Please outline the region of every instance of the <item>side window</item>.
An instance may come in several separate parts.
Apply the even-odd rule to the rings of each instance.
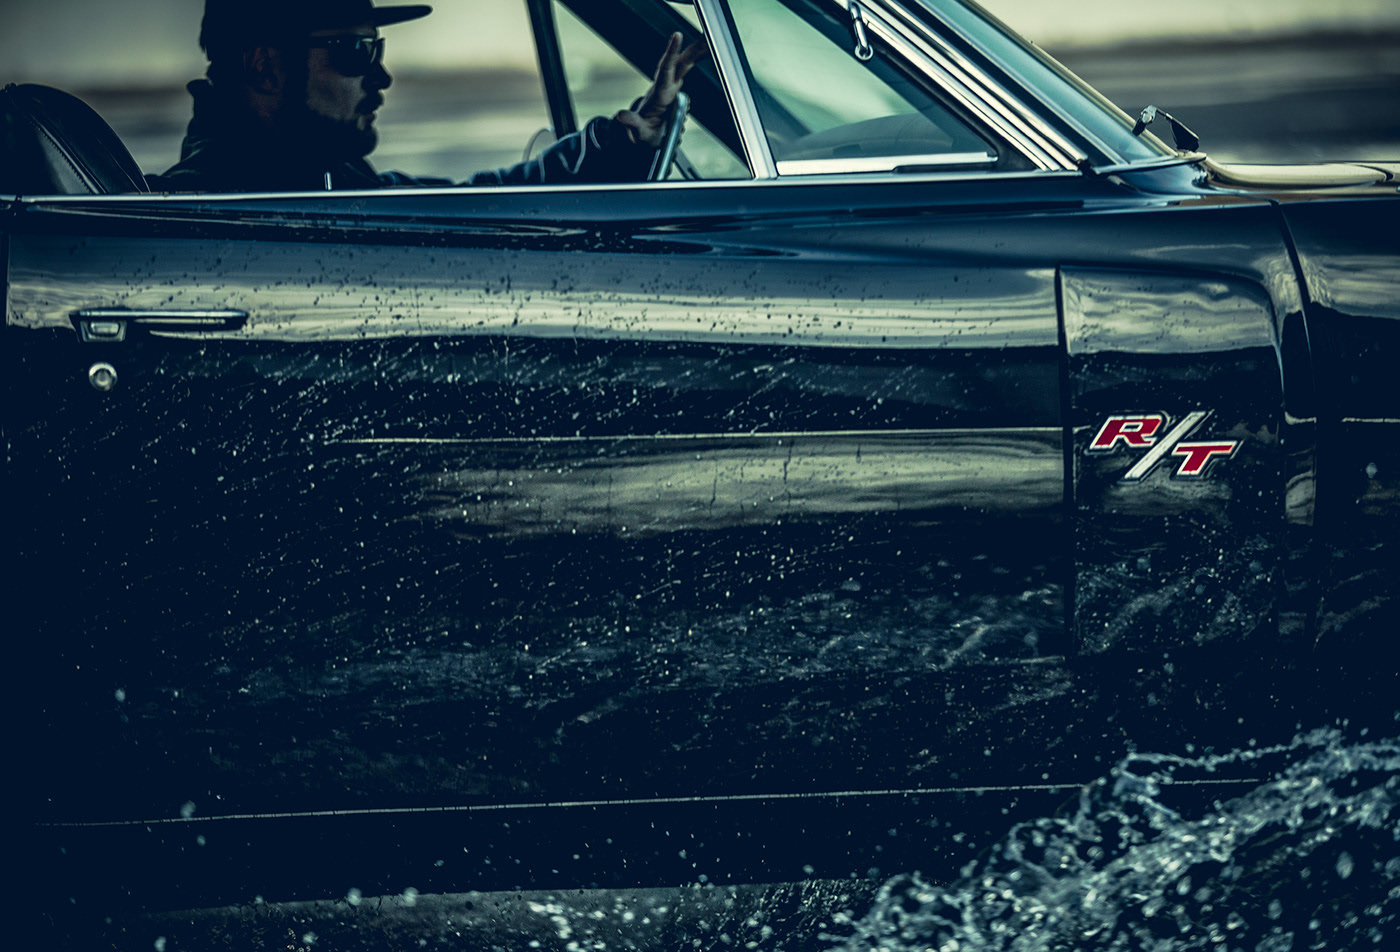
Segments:
[[[1000,151],[925,87],[911,80],[879,46],[866,62],[856,58],[850,22],[830,7],[805,0],[730,0],[730,8],[764,131],[780,175],[961,167],[991,167],[997,163]]]
[[[527,142],[549,120],[539,78],[530,24],[522,4],[496,3],[484,15],[471,4],[439,2],[430,16],[385,28],[385,60],[393,79],[377,124],[380,132],[378,145],[369,159],[377,170],[397,170],[413,176],[438,177],[459,183],[478,171],[509,166],[521,161]],[[477,65],[474,60],[486,46],[478,34],[490,36],[491,65]]]
[[[651,77],[642,74],[562,4],[556,0],[553,7],[565,70],[576,115],[580,124],[597,115],[612,115],[632,102],[650,83]],[[706,179],[748,179],[750,175],[745,163],[704,127],[692,114],[685,127],[681,147],[682,155],[672,169],[671,178],[692,177]]]

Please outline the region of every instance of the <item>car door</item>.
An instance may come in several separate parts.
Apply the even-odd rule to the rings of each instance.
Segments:
[[[645,187],[560,193],[134,202],[117,211],[33,206],[11,240],[10,332],[28,337],[16,382],[33,413],[18,428],[13,459],[33,476],[32,565],[43,566],[34,634],[58,658],[49,690],[69,698],[50,714],[74,758],[59,810],[69,816],[159,815],[172,789],[209,791],[237,812],[344,805],[728,795],[891,784],[931,741],[899,731],[876,736],[896,752],[848,756],[872,736],[840,711],[888,694],[930,704],[910,682],[973,663],[1035,661],[1062,650],[1063,482],[1052,273],[993,265],[931,266],[906,244],[927,227],[904,220],[902,189],[887,220],[854,221],[846,205],[880,196],[777,194],[760,214],[714,211],[751,201],[742,187],[650,195]],[[305,754],[336,735],[367,748],[360,778],[347,786],[341,754],[323,748],[335,769],[306,772]],[[125,780],[97,805],[78,781],[99,768]],[[863,232],[857,261],[841,245],[841,227]],[[922,300],[930,272],[948,282],[936,303]],[[412,768],[397,763],[408,737],[417,749]]]
[[[1054,740],[1104,732],[1067,671],[1072,562],[1068,364],[1059,307],[1065,254],[1131,262],[1154,240],[1141,196],[1120,181],[1053,167],[1060,134],[989,119],[976,97],[918,83],[900,47],[879,38],[877,81],[843,113],[809,113],[753,73],[745,16],[786,18],[795,8],[700,4],[712,54],[708,85],[723,92],[752,179],[518,189],[24,200],[9,218],[7,443],[23,509],[16,515],[33,686],[25,702],[45,746],[71,752],[37,784],[35,808],[62,849],[61,875],[108,896],[98,857],[122,854],[148,874],[120,886],[153,902],[197,904],[257,894],[312,898],[349,876],[360,890],[450,889],[845,876],[874,862],[912,869],[933,845],[951,858],[977,846],[947,821],[1055,799],[1085,780],[1081,751]],[[844,7],[803,9],[809,44],[848,35]],[[1103,221],[1139,213],[1141,227],[1116,255],[1101,254]],[[315,860],[289,866],[276,860],[290,847]]]

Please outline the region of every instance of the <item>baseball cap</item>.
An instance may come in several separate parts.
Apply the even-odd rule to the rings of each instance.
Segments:
[[[315,30],[355,26],[366,23],[379,27],[424,17],[432,11],[431,6],[422,4],[375,6],[372,0],[206,0],[199,41],[202,48],[238,46],[248,43],[305,35]]]

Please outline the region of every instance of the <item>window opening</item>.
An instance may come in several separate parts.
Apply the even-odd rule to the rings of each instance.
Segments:
[[[807,0],[731,0],[730,8],[764,131],[780,175],[997,166],[1004,152],[1014,162],[1012,151],[999,149],[922,83],[904,70],[894,56],[871,35],[875,54],[864,60],[855,54],[850,16],[837,17],[834,10]]]
[[[554,7],[560,45],[576,116],[580,124],[597,115],[612,115],[633,102],[651,81],[651,77],[640,72],[586,24],[561,3],[555,2]],[[748,167],[692,114],[686,124],[680,146],[685,161],[677,161],[671,172],[671,179],[686,177],[687,164],[692,175],[702,179],[748,179],[750,175]],[[682,13],[693,19],[693,12],[676,5]],[[657,49],[658,60],[662,51]]]

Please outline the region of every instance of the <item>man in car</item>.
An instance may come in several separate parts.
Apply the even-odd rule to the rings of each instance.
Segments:
[[[375,170],[366,159],[377,143],[375,115],[392,80],[383,63],[384,43],[378,28],[426,16],[432,9],[427,5],[373,6],[373,0],[207,0],[199,40],[209,59],[207,78],[189,83],[195,109],[176,166],[148,180],[153,190],[235,192],[374,188],[399,185],[442,185],[450,182]],[[644,180],[665,131],[665,118],[685,75],[704,52],[698,43],[682,51],[679,33],[670,39],[649,90],[634,106],[610,118],[594,118],[580,131],[558,141],[537,157],[510,168],[476,173],[468,184],[515,184]]]

